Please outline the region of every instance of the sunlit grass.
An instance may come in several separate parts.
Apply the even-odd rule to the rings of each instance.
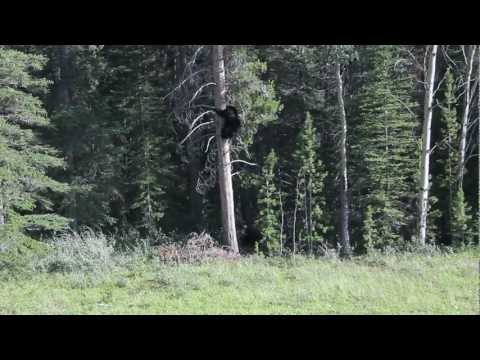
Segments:
[[[236,262],[218,261],[210,264],[170,266],[140,262],[136,266],[121,267],[103,274],[85,274],[81,273],[59,274],[38,273],[27,278],[15,279],[3,276],[0,281],[0,314],[479,314],[479,281],[478,264],[480,251],[470,250],[462,253],[430,256],[418,255],[388,255],[344,261],[332,259],[277,259],[269,260],[253,257]]]

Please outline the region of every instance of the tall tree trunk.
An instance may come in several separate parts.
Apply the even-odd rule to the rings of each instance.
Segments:
[[[473,67],[475,49],[475,45],[468,46],[466,56],[467,58],[465,82],[464,103],[461,127],[461,133],[459,151],[459,155],[457,167],[457,171],[458,189],[462,190],[463,186],[463,181],[465,165],[465,157],[466,151],[467,135],[469,123],[469,118],[471,102],[471,83]]]
[[[63,107],[67,106],[71,103],[72,79],[72,62],[73,50],[71,45],[59,45],[56,50],[57,54],[58,67],[57,70],[57,76],[54,89],[53,104],[52,103],[53,110],[57,110]]]
[[[221,133],[223,122],[222,118],[217,115],[217,122],[216,137],[218,153],[219,184],[220,190],[222,221],[225,241],[232,249],[236,254],[239,251],[238,246],[235,222],[234,201],[231,169],[230,148],[230,141],[222,138]],[[216,84],[215,89],[215,105],[218,110],[226,110],[226,96],[224,56],[224,49],[223,45],[212,45],[212,52],[213,76]]]
[[[419,205],[419,233],[418,240],[421,245],[425,245],[426,241],[426,237],[429,193],[429,172],[431,145],[431,129],[433,105],[434,87],[436,68],[436,61],[438,45],[433,45],[428,55],[429,57],[427,73],[427,78],[424,109],[424,120],[422,138],[422,148],[421,163]]]
[[[73,75],[74,71],[73,66],[74,49],[72,45],[59,45],[56,49],[56,53],[58,66],[57,71],[57,76],[55,80],[51,107],[52,111],[59,111],[66,108],[71,105],[72,101],[73,86]],[[77,195],[75,191],[71,196],[70,202],[66,211],[67,216],[72,219],[72,228],[76,230],[78,229],[79,216],[78,212]],[[68,169],[73,171],[75,168],[74,148],[70,145],[65,151],[65,157]]]
[[[295,257],[296,251],[296,229],[297,217],[298,207],[299,197],[299,193],[300,173],[297,177],[296,182],[295,202],[295,209],[294,207],[293,223],[292,239],[293,249],[293,254]]]
[[[280,186],[278,191],[280,206],[281,219],[280,236],[280,255],[283,255],[283,240],[284,236],[283,234],[284,230],[285,216],[284,212],[282,194],[282,190]]]
[[[3,200],[0,199],[0,226],[5,224],[5,211],[4,207]]]
[[[478,147],[477,145],[478,161],[478,210],[478,243],[480,246],[480,45],[477,45],[477,57],[478,62],[477,67],[477,82],[478,86],[477,101],[477,113],[478,117],[477,121],[478,129],[477,135]]]
[[[341,180],[340,194],[341,210],[340,218],[341,228],[341,244],[342,252],[346,255],[350,255],[351,249],[349,231],[349,217],[348,194],[348,183],[347,160],[347,151],[346,147],[347,131],[347,127],[346,116],[343,93],[343,82],[341,74],[341,66],[339,62],[336,62],[336,69],[337,91],[341,128],[340,152]]]

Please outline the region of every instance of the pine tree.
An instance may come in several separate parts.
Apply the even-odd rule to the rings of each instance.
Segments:
[[[55,213],[55,205],[52,200],[52,194],[67,192],[67,186],[49,177],[49,171],[56,168],[62,168],[64,164],[57,151],[43,143],[41,130],[50,126],[48,117],[41,101],[37,96],[46,91],[49,84],[46,80],[35,75],[44,67],[46,60],[43,56],[29,54],[14,50],[0,47],[0,238],[2,242],[17,238],[27,240],[21,233],[33,235],[33,234],[64,229],[69,221]]]
[[[262,176],[259,181],[260,188],[257,202],[260,210],[257,222],[259,229],[263,236],[261,243],[258,247],[266,250],[269,255],[275,255],[279,254],[281,247],[281,224],[280,203],[279,194],[277,188],[275,171],[278,160],[274,150],[271,150],[265,161],[262,172]]]
[[[366,210],[365,214],[365,218],[363,224],[362,235],[363,239],[362,244],[363,248],[362,250],[367,252],[372,249],[374,245],[378,238],[378,235],[374,220],[373,219],[373,208],[369,205]]]
[[[322,163],[317,154],[318,148],[316,131],[311,114],[307,113],[304,126],[298,137],[297,144],[297,149],[294,154],[296,165],[297,178],[299,182],[298,207],[302,225],[299,230],[299,241],[305,240],[309,252],[312,254],[319,246],[325,246],[326,234],[329,229],[328,225],[330,220],[325,212],[324,181],[326,173]]]
[[[373,237],[371,246],[381,246],[397,243],[405,238],[404,234],[412,217],[410,213],[415,197],[415,178],[418,161],[415,133],[418,123],[412,111],[416,107],[411,98],[411,84],[405,79],[405,75],[395,70],[394,65],[398,56],[396,48],[391,46],[367,46],[361,53],[366,64],[366,76],[358,96],[358,120],[351,132],[355,134],[352,147],[353,157],[352,164],[354,175],[351,176],[356,178],[355,191],[358,197],[357,202],[364,209],[370,208],[370,216],[373,220],[373,224],[368,224]],[[365,213],[364,221],[370,222]]]
[[[466,204],[463,188],[461,188],[456,190],[453,198],[453,202],[451,208],[451,216],[450,233],[452,244],[456,246],[467,245],[472,242],[473,238],[473,233],[468,229],[473,228],[471,212],[471,208]]]
[[[131,171],[128,182],[132,188],[132,200],[129,210],[136,213],[134,224],[145,234],[155,234],[160,228],[160,221],[164,216],[164,212],[167,206],[166,202],[165,189],[168,184],[170,153],[166,151],[172,142],[161,129],[162,124],[158,119],[163,117],[165,110],[160,107],[157,99],[159,98],[158,90],[148,79],[140,78],[139,91],[135,96],[138,103],[133,114],[138,133],[132,140],[128,166]]]
[[[68,217],[73,219],[72,227],[78,231],[83,225],[109,231],[117,221],[111,207],[112,203],[120,202],[118,187],[114,177],[120,153],[111,139],[118,129],[113,129],[109,121],[110,105],[110,98],[101,91],[101,86],[114,76],[106,69],[106,60],[101,47],[74,45],[62,45],[49,49],[51,75],[53,82],[52,90],[48,100],[52,122],[56,128],[49,133],[50,142],[65,154],[66,171],[59,174],[60,178],[70,184],[70,191],[61,200],[60,211]]]
[[[438,188],[437,192],[441,195],[438,204],[438,210],[443,210],[443,223],[447,234],[450,238],[450,230],[452,225],[453,215],[453,206],[456,189],[456,165],[458,157],[458,150],[459,142],[458,135],[460,127],[457,116],[456,105],[454,76],[449,68],[445,76],[444,98],[440,106],[441,114],[440,121],[442,126],[441,131],[441,138],[439,143],[438,162],[439,167],[438,182]]]
[[[172,148],[172,134],[168,129],[166,104],[160,100],[166,91],[165,84],[165,74],[162,68],[157,65],[163,53],[163,47],[127,46],[121,48],[109,47],[105,48],[106,70],[114,75],[101,88],[109,102],[108,115],[108,128],[112,129],[112,141],[118,144],[114,160],[117,164],[114,175],[121,201],[114,205],[114,211],[120,222],[117,226],[126,231],[133,227],[143,236],[155,235],[161,226],[160,222],[167,206],[166,187],[171,184],[170,159]]]
[[[458,149],[460,142],[459,136],[460,124],[458,120],[456,108],[457,102],[455,95],[456,91],[454,77],[450,69],[448,69],[445,77],[444,98],[440,106],[441,112],[441,138],[439,144],[440,149],[438,162],[439,168],[438,181],[439,185],[437,190],[440,196],[436,211],[443,212],[442,218],[448,242],[457,245],[471,241],[471,236],[468,231],[472,218],[470,208],[465,200],[463,189],[458,187],[457,168],[457,164],[459,153]]]

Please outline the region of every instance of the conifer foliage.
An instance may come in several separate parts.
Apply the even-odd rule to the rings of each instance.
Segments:
[[[363,209],[368,210],[364,214],[364,228],[372,247],[390,245],[409,239],[408,226],[412,227],[412,212],[415,206],[415,177],[418,166],[417,143],[418,119],[413,112],[416,108],[411,95],[411,83],[395,65],[400,60],[397,48],[393,46],[367,46],[361,53],[366,64],[365,80],[358,93],[358,119],[352,131],[356,135],[352,138],[354,177],[358,177],[355,190],[358,196],[355,200]]]
[[[41,101],[38,96],[47,91],[49,83],[44,79],[37,76],[44,66],[47,59],[41,56],[28,54],[16,50],[0,47],[0,239],[13,238],[21,233],[34,234],[38,231],[53,231],[63,229],[67,224],[67,219],[56,214],[56,205],[53,201],[52,194],[65,192],[68,186],[53,179],[48,175],[51,169],[64,167],[63,161],[56,150],[45,144],[40,130],[49,127],[49,119]]]
[[[327,174],[321,161],[318,156],[319,148],[316,130],[313,124],[313,119],[310,113],[307,113],[304,126],[298,137],[297,145],[297,149],[294,155],[296,166],[295,171],[298,184],[297,209],[299,216],[300,222],[298,238],[301,244],[306,248],[308,252],[312,253],[325,243],[327,232],[331,223],[325,210],[324,181]]]

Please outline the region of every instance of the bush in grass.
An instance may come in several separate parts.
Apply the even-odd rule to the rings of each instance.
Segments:
[[[55,237],[49,242],[50,250],[47,255],[40,259],[37,264],[37,268],[49,272],[60,272],[64,273],[81,272],[104,272],[112,269],[115,264],[113,256],[114,252],[113,242],[104,235],[95,233],[92,231],[88,231],[81,233],[65,233]]]
[[[207,261],[216,259],[233,260],[237,260],[240,256],[227,247],[222,247],[218,246],[210,235],[203,232],[201,234],[193,233],[188,236],[183,243],[169,243],[157,246],[155,252],[161,262],[168,264],[199,264]]]
[[[4,225],[0,230],[0,271],[10,276],[13,275],[18,276],[26,273],[30,271],[33,260],[44,254],[48,251],[48,246],[23,234],[11,229],[8,225]]]

